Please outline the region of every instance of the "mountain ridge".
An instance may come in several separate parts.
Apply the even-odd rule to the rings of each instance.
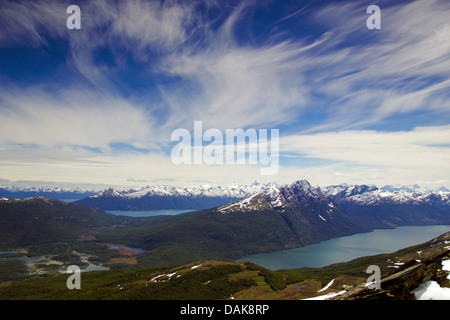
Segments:
[[[151,265],[170,262],[177,263],[184,263],[188,261],[203,258],[206,253],[213,259],[228,260],[238,259],[245,255],[296,248],[336,237],[371,231],[378,228],[392,228],[396,226],[442,224],[450,223],[450,208],[445,201],[439,204],[423,200],[429,198],[422,196],[421,202],[406,203],[390,197],[379,197],[380,189],[370,187],[348,187],[348,197],[343,201],[335,193],[311,185],[307,180],[299,180],[291,184],[279,186],[273,185],[248,197],[229,203],[211,208],[175,216],[160,222],[156,221],[142,228],[118,231],[122,234],[103,234],[103,241],[116,242],[120,239],[131,239],[127,245],[141,247],[149,251],[142,257]],[[379,200],[372,202],[346,201],[361,195],[370,196]],[[185,252],[180,255],[182,242]]]
[[[151,197],[165,197],[168,203],[173,202],[174,198],[185,199],[180,203],[174,202],[166,208],[159,204],[157,209],[203,209],[209,206],[218,206],[250,196],[272,186],[281,186],[276,182],[262,183],[256,181],[250,184],[208,185],[201,185],[185,187],[178,187],[170,185],[161,185],[147,186],[135,188],[113,187],[104,188],[68,187],[34,186],[22,186],[6,185],[0,186],[0,198],[16,198],[20,199],[39,196],[61,200],[71,200],[98,207],[105,210],[139,210],[146,206],[151,208],[149,204],[142,203],[129,206],[125,203],[115,208],[108,207],[101,200],[102,195],[111,197],[113,191],[116,197],[126,200],[137,202],[137,199],[146,197],[147,201],[151,201]],[[405,196],[413,199],[421,197],[428,197],[430,201],[445,201],[450,204],[448,189],[444,187],[431,189],[418,186],[386,185],[381,187],[373,185],[356,185],[340,184],[318,187],[323,191],[327,192],[335,201],[339,194],[334,193],[351,192],[355,194],[347,194],[345,197],[354,196],[353,201],[364,201],[361,195],[358,200],[356,194],[361,194],[361,190],[374,191],[380,196],[395,196],[406,199]],[[189,198],[194,198],[198,201],[205,201],[205,205],[193,205],[189,208],[183,208],[179,207],[186,204]],[[206,198],[215,200],[207,202]]]
[[[105,210],[148,210],[171,209],[189,209],[198,210],[213,207],[231,202],[248,196],[264,189],[274,183],[263,184],[256,182],[249,185],[238,185],[236,184],[227,186],[213,185],[206,185],[187,187],[176,187],[169,185],[143,187],[138,189],[131,189],[118,191],[112,188],[107,189],[83,199],[76,201],[77,203],[96,207]]]
[[[288,188],[291,184],[279,185],[275,183],[260,184],[256,182],[250,185],[211,186],[177,187],[168,185],[143,187],[138,189],[120,190],[109,188],[83,199],[77,201],[77,203],[97,207],[104,210],[147,210],[170,209],[191,209],[198,210],[221,206],[237,201],[250,201],[246,198],[252,197],[259,192],[274,192],[278,188]],[[333,201],[344,206],[348,204],[355,205],[359,204],[370,205],[392,203],[426,204],[432,203],[450,207],[450,193],[440,188],[439,192],[417,187],[395,187],[389,186],[381,187],[365,185],[349,185],[345,184],[322,187],[311,185],[307,180],[296,180],[295,185],[313,194],[323,193]]]

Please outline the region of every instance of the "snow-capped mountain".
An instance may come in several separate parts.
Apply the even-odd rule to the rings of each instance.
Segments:
[[[301,180],[288,185],[278,186],[272,185],[265,189],[246,198],[236,202],[222,206],[217,209],[219,212],[224,213],[260,210],[268,209],[272,209],[283,213],[287,208],[301,208],[310,207],[312,202],[325,208],[326,214],[330,214],[335,205],[332,202],[320,188],[311,186],[309,182],[305,180]]]
[[[359,185],[347,186],[349,185],[339,185],[337,186],[331,186],[324,188],[325,193],[334,201],[337,203],[345,206],[350,205],[372,205],[395,204],[414,204],[419,205],[423,204],[450,205],[450,192],[440,191],[432,191],[416,187],[414,188],[406,187],[394,188],[389,186],[380,188],[375,186]]]
[[[186,187],[178,187],[169,185],[149,186],[136,189],[117,189],[109,188],[105,190],[78,188],[44,187],[0,187],[0,198],[22,198],[40,196],[56,199],[73,199],[82,204],[94,206],[106,210],[146,210],[169,209],[202,209],[223,206],[219,209],[224,213],[238,210],[249,211],[265,206],[282,211],[287,206],[293,206],[293,200],[299,203],[308,198],[326,197],[337,206],[345,209],[356,206],[411,205],[428,205],[437,207],[450,206],[450,193],[445,187],[433,191],[416,185],[410,186],[389,185],[381,187],[365,185],[349,185],[345,184],[322,187],[312,186],[305,179],[290,185],[281,186],[275,183],[267,183],[237,184],[225,186],[217,185],[205,185]],[[255,196],[259,193],[263,193],[264,197]],[[297,192],[301,197],[295,196]]]
[[[227,186],[213,185],[205,185],[186,187],[177,187],[169,185],[151,186],[143,187],[139,189],[119,190],[115,190],[111,188],[91,196],[91,198],[95,198],[108,196],[109,197],[138,198],[153,196],[193,197],[216,197],[239,198],[245,197],[265,189],[271,185],[271,183],[263,184],[255,181],[255,182],[249,185],[231,185]]]
[[[268,183],[264,184],[256,182],[248,185],[205,185],[186,187],[178,187],[169,185],[149,186],[138,189],[118,190],[110,188],[78,201],[82,204],[98,207],[105,210],[146,210],[169,209],[203,209],[221,206],[218,211],[225,213],[236,211],[249,211],[261,209],[275,208],[280,211],[288,207],[298,206],[307,203],[307,199],[327,198],[326,205],[331,201],[331,205],[346,208],[350,206],[368,206],[392,204],[426,204],[450,206],[450,192],[440,191],[418,191],[418,186],[408,187],[395,187],[391,186],[379,188],[375,186],[359,185],[340,185],[323,187],[313,186],[307,181],[301,180],[289,185],[280,186],[274,183]]]
[[[441,205],[450,206],[450,192],[441,191],[437,192],[429,191],[417,192],[408,187],[394,189],[388,188],[364,185],[336,185],[323,188],[317,187],[313,187],[308,181],[302,180],[289,185],[284,185],[280,186],[272,185],[268,188],[241,200],[219,207],[218,211],[224,213],[243,211],[248,211],[271,208],[277,210],[282,211],[288,206],[293,206],[300,207],[313,199],[316,201],[320,200],[331,208],[336,205],[346,207],[351,205],[370,206],[389,204]]]
[[[298,243],[308,243],[359,232],[365,232],[370,230],[366,226],[362,220],[349,214],[336,205],[327,194],[319,187],[315,187],[305,180],[300,180],[291,184],[279,186],[272,186],[262,191],[248,197],[226,205],[221,206],[213,210],[216,214],[228,216],[234,216],[238,217],[244,215],[254,216],[255,220],[259,216],[263,219],[268,216],[275,220],[277,219],[283,221],[286,234],[291,234],[292,241]]]
[[[78,203],[109,210],[203,209],[198,211],[184,214],[168,219],[162,219],[156,224],[149,223],[143,228],[137,228],[132,236],[140,239],[139,247],[150,250],[170,239],[170,243],[163,250],[155,251],[156,257],[160,254],[165,255],[168,247],[176,255],[183,250],[196,252],[193,256],[189,251],[189,258],[201,259],[205,257],[203,253],[214,251],[214,256],[223,259],[235,259],[250,254],[294,248],[337,237],[384,228],[391,228],[399,226],[450,224],[449,193],[444,191],[423,193],[409,190],[384,190],[375,186],[350,186],[346,185],[323,187],[312,186],[308,181],[300,180],[288,185],[256,184],[241,186],[206,186],[180,188],[171,186],[148,187],[135,190],[115,190],[111,188],[79,201]],[[130,233],[124,229],[124,237],[129,237]]]
[[[149,186],[138,189],[121,190],[117,190],[110,188],[89,197],[76,201],[81,204],[93,206],[106,210],[147,210],[170,209],[204,209],[214,207],[247,197],[251,195],[267,188],[274,184],[270,183],[264,184],[257,182],[247,185],[241,185],[237,184],[225,186],[215,185],[205,185],[186,187],[177,187],[169,185],[155,186]]]
[[[393,191],[386,191],[375,186],[359,185],[351,186],[347,185],[331,186],[323,188],[311,186],[308,182],[303,180],[289,185],[273,186],[260,192],[243,199],[216,208],[214,212],[226,215],[253,214],[259,212],[271,212],[279,215],[288,222],[290,228],[304,232],[317,232],[323,236],[327,233],[336,234],[344,234],[359,227],[361,232],[365,227],[371,230],[379,228],[388,228],[405,225],[415,225],[446,224],[450,223],[450,193],[441,191],[435,192]]]
[[[25,186],[21,187],[13,186],[5,185],[7,186],[0,186],[0,197],[5,198],[13,198],[20,199],[32,197],[44,197],[61,200],[74,199],[72,200],[79,199],[90,196],[99,192],[99,189],[93,189],[76,187],[72,188],[66,187],[33,186]]]

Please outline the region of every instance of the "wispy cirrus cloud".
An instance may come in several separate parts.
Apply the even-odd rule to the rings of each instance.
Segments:
[[[296,172],[301,175],[309,176],[311,180],[319,184],[326,185],[342,183],[360,183],[381,185],[386,184],[414,184],[418,183],[433,187],[448,185],[450,178],[450,126],[419,127],[406,131],[385,132],[374,130],[345,130],[341,131],[287,136],[280,139],[280,153],[298,157],[296,162],[288,161],[289,165],[284,164],[288,172]]]
[[[450,12],[449,2],[435,1],[412,1],[382,8],[382,30],[371,31],[364,27],[365,17],[359,13],[366,8],[359,3],[353,1],[345,5],[332,4],[317,12],[315,18],[318,24],[323,23],[328,27],[334,26],[331,39],[323,44],[315,57],[308,57],[312,81],[317,84],[313,89],[326,97],[329,104],[323,111],[329,115],[328,119],[315,128],[322,130],[345,128],[358,128],[379,123],[395,116],[405,116],[417,111],[448,115],[450,110],[443,101],[449,99],[450,53],[449,41],[442,41],[450,31],[450,25],[446,17]],[[336,60],[336,56],[343,59]]]
[[[154,128],[151,117],[143,107],[116,96],[103,96],[93,91],[61,90],[56,96],[42,89],[33,88],[28,90],[18,89],[12,89],[6,90],[2,88],[0,96],[0,106],[1,110],[0,125],[0,135],[2,143],[29,145],[36,145],[46,147],[87,147],[105,151],[110,150],[110,144],[121,142],[139,146],[146,142],[150,145],[150,137]]]
[[[383,28],[377,32],[369,31],[365,26],[365,7],[358,2],[340,4],[332,2],[310,11],[302,9],[290,19],[308,19],[315,26],[325,28],[313,39],[281,29],[265,35],[266,40],[258,44],[244,44],[238,39],[239,29],[254,10],[254,2],[245,1],[227,9],[215,23],[199,7],[204,2],[189,3],[178,1],[160,3],[156,1],[133,0],[120,2],[113,7],[108,1],[83,2],[83,32],[69,32],[60,26],[64,20],[54,3],[41,1],[4,4],[7,13],[3,23],[11,38],[27,35],[31,39],[45,44],[45,38],[39,34],[39,26],[44,25],[51,36],[65,38],[71,45],[66,65],[82,75],[89,85],[108,92],[134,90],[118,75],[130,72],[137,63],[142,71],[136,75],[144,82],[149,80],[154,84],[148,91],[158,103],[146,105],[148,109],[164,109],[161,125],[168,128],[188,123],[200,118],[211,127],[232,127],[281,126],[297,122],[300,130],[320,130],[359,127],[373,124],[399,114],[406,114],[418,111],[447,113],[447,109],[441,104],[448,96],[450,62],[448,41],[443,41],[450,27],[446,18],[450,8],[445,1],[416,1],[383,8]],[[305,123],[301,117],[318,109],[323,115],[314,123]],[[11,12],[19,12],[27,23],[22,27],[18,27]],[[220,4],[207,3],[214,8]],[[101,55],[102,50],[108,53],[106,57]]]
[[[366,166],[407,168],[411,169],[428,168],[432,166],[444,172],[449,171],[450,167],[450,125],[445,126],[425,127],[418,127],[409,131],[386,132],[371,130],[351,130],[303,135],[296,135],[285,137],[280,141],[282,151],[297,154],[309,158],[325,159],[340,162],[353,163]]]
[[[450,84],[449,2],[441,0],[380,3],[382,13],[382,30],[366,29],[367,4],[359,1],[311,3],[298,3],[290,10],[274,8],[282,2],[229,1],[160,1],[128,0],[112,3],[106,0],[80,2],[82,14],[82,30],[66,30],[66,2],[37,0],[33,1],[1,1],[0,48],[24,48],[38,51],[46,59],[59,59],[46,76],[37,81],[0,74],[0,145],[11,166],[15,155],[24,164],[20,151],[22,145],[40,147],[66,170],[72,174],[81,162],[86,172],[98,172],[97,160],[108,164],[99,179],[106,179],[115,162],[124,172],[120,177],[140,177],[136,171],[125,169],[129,165],[155,175],[162,173],[145,168],[145,164],[167,169],[164,174],[191,177],[213,172],[196,168],[185,168],[185,172],[169,169],[167,153],[171,132],[178,127],[192,129],[194,120],[202,120],[205,128],[279,128],[286,155],[298,155],[298,174],[327,172],[331,175],[336,166],[355,167],[351,179],[368,172],[384,170],[382,177],[402,171],[401,179],[416,172],[435,174],[437,169],[447,171],[448,149],[444,146],[436,147],[437,135],[447,133],[450,114],[448,104]],[[326,168],[318,162],[305,168],[304,164],[312,159],[334,162]],[[52,50],[55,43],[65,44],[57,56]],[[287,167],[280,171],[290,177],[294,169]],[[75,156],[80,149],[84,151],[82,159]],[[436,164],[432,170],[425,165],[431,162]],[[233,172],[226,166],[221,173]],[[29,148],[22,153],[32,155]]]

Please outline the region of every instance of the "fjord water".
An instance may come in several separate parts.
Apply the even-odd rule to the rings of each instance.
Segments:
[[[105,212],[116,215],[120,215],[132,217],[153,217],[163,215],[175,215],[187,212],[193,211],[194,210],[182,209],[167,209],[165,210],[159,210],[137,211],[133,211],[111,210],[105,210]]]
[[[321,267],[335,263],[349,261],[359,257],[387,253],[391,253],[404,248],[426,242],[446,232],[450,231],[450,226],[444,225],[433,225],[431,226],[408,226],[398,227],[394,229],[378,229],[371,232],[336,238],[318,243],[299,248],[268,253],[251,255],[242,258],[237,261],[249,261],[271,270],[290,269],[304,267]]]

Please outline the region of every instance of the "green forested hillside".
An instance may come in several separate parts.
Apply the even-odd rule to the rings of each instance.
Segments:
[[[93,228],[108,227],[117,224],[129,224],[138,223],[139,219],[133,219],[125,217],[120,217],[108,214],[98,209],[51,199],[38,197],[21,200],[14,200],[0,201],[0,248],[6,248],[42,244],[73,239]]]
[[[28,280],[6,286],[0,288],[0,299],[74,300],[78,299],[89,300],[193,300],[197,299],[206,300],[228,299],[245,300],[294,300],[324,295],[331,292],[363,290],[369,275],[364,271],[371,265],[378,265],[381,270],[381,279],[399,279],[394,282],[381,280],[383,299],[402,299],[409,298],[409,291],[428,279],[436,279],[448,287],[447,273],[441,270],[441,259],[450,259],[450,254],[448,250],[449,232],[428,242],[400,250],[396,252],[358,258],[348,262],[334,264],[321,268],[306,268],[271,271],[249,262],[198,261],[184,265],[148,268],[141,268],[134,270],[120,270],[100,271],[81,273],[80,281],[81,289],[68,289],[66,283],[69,275],[65,274],[44,279]],[[405,274],[404,271],[412,269],[419,270],[426,270],[426,273]],[[408,291],[401,289],[407,285]],[[332,279],[332,285],[327,286]],[[401,295],[396,296],[400,291]]]
[[[139,261],[145,265],[152,266],[159,266],[171,264],[180,264],[202,259],[212,259],[232,261],[249,254],[274,251],[298,247],[337,236],[340,236],[368,230],[363,226],[359,227],[356,223],[352,224],[351,220],[341,222],[347,227],[315,229],[311,231],[315,226],[306,219],[304,213],[289,211],[282,215],[273,210],[265,210],[241,213],[223,214],[212,209],[187,213],[171,217],[162,218],[136,227],[104,232],[98,235],[98,240],[104,242],[121,242],[133,247],[139,247],[148,251],[139,257]],[[339,217],[335,217],[337,222]]]

